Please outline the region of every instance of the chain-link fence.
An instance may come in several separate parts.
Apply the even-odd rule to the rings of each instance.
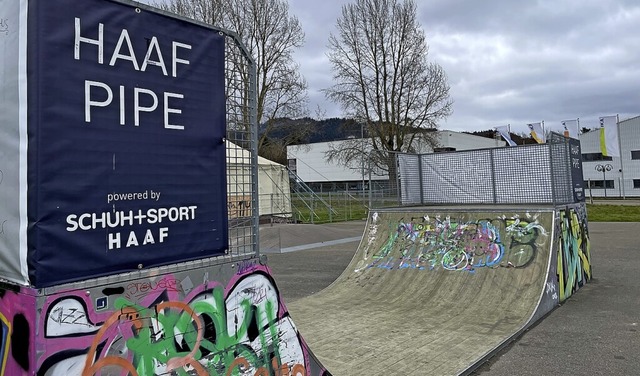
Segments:
[[[291,171],[291,187],[290,204],[291,215],[284,217],[285,220],[297,223],[319,223],[365,219],[372,200],[379,202],[379,206],[397,206],[398,202],[396,186],[393,179],[389,179],[388,171],[395,171],[396,167],[395,160],[389,163],[385,157],[370,152],[368,159],[362,161],[362,165],[368,167],[362,169],[362,178],[357,181],[331,181],[306,183]]]
[[[348,192],[350,191],[338,191],[336,192],[314,193],[312,194],[297,192],[292,193],[292,213],[290,219],[296,223],[307,223],[316,224],[320,223],[366,219],[367,213],[367,196],[360,191]]]

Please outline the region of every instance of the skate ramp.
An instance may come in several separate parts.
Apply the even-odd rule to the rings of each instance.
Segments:
[[[289,304],[291,315],[308,344],[323,365],[334,375],[453,375],[465,373],[521,332],[536,319],[541,317],[558,304],[557,278],[554,272],[557,260],[553,253],[557,212],[554,208],[542,207],[534,210],[519,208],[502,208],[495,210],[424,208],[401,211],[378,211],[371,214],[361,242],[353,259],[342,275],[330,286],[318,294]]]

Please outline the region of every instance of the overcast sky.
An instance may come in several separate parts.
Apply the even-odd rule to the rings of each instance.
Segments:
[[[621,119],[640,115],[640,0],[532,0],[526,1],[504,0],[418,0],[418,18],[426,34],[430,49],[429,60],[440,64],[447,73],[454,103],[452,115],[439,127],[452,130],[483,130],[510,123],[513,132],[528,132],[526,124],[544,120],[547,129],[561,130],[561,121],[579,118],[581,126],[592,128],[598,126],[598,117],[619,114]],[[335,29],[336,20],[347,0],[289,0],[291,14],[298,17],[306,34],[306,44],[295,56],[309,85],[310,109],[312,117],[318,105],[327,117],[342,116],[341,107],[326,101],[321,89],[331,86],[331,68],[326,56],[328,37]]]

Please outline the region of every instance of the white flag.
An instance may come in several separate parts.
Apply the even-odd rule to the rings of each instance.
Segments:
[[[535,139],[537,143],[542,144],[546,142],[543,128],[541,122],[537,122],[539,123],[535,123],[527,124],[527,125],[530,130],[530,132],[531,136]]]
[[[612,116],[600,117],[600,145],[601,151],[604,156],[616,157],[620,157],[619,143],[618,126],[617,115]]]
[[[503,138],[508,144],[510,146],[516,146],[516,143],[511,139],[509,125],[505,125],[507,126],[500,126],[495,128],[496,131],[500,133],[500,134]]]
[[[575,120],[568,120],[562,121],[563,128],[565,137],[569,137],[577,139],[579,138],[579,124],[577,119],[573,119]]]

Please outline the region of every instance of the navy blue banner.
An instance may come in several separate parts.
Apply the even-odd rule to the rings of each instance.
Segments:
[[[573,194],[575,202],[581,202],[585,201],[584,182],[582,167],[582,159],[580,141],[573,138],[569,138],[569,143],[571,163],[571,173]]]
[[[28,37],[28,158],[29,272],[32,285],[39,287],[221,254],[228,248],[226,200],[224,64],[224,36],[208,28],[113,1],[101,0],[49,0],[29,2]]]

